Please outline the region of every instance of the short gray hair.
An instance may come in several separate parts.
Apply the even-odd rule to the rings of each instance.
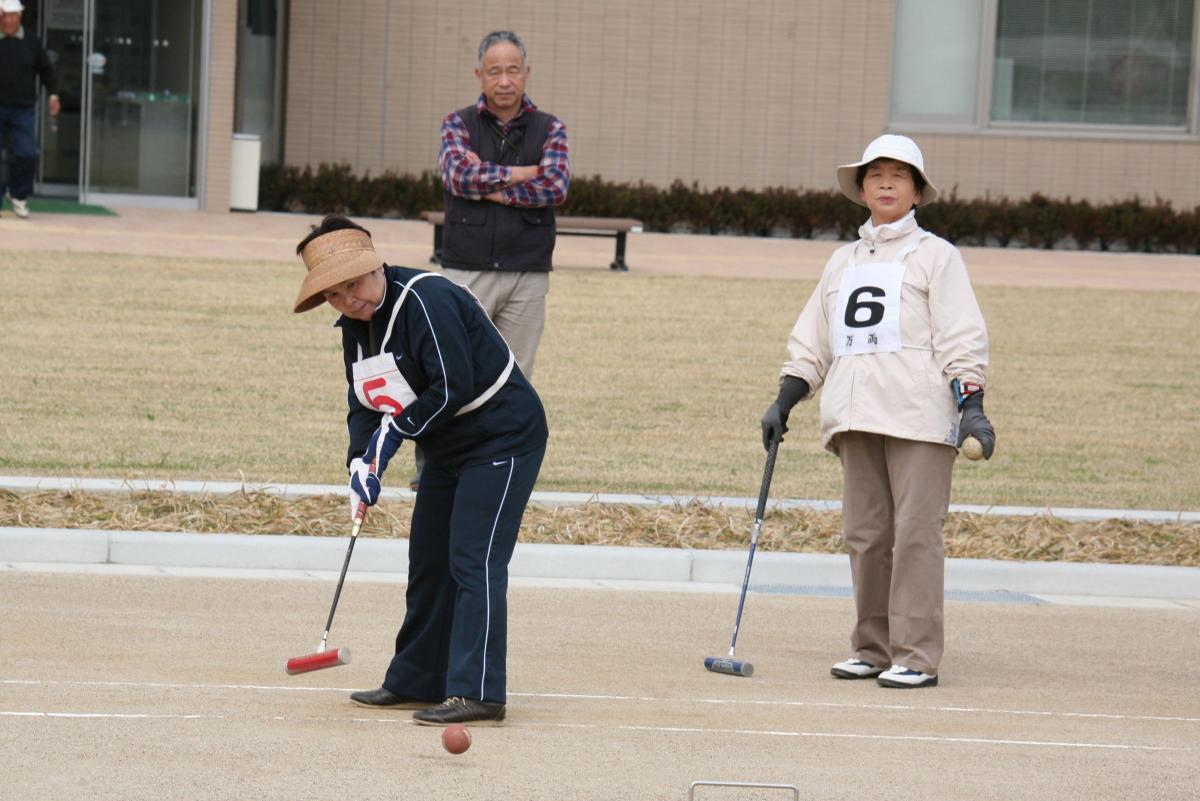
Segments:
[[[500,43],[507,42],[515,46],[520,51],[522,62],[527,61],[527,52],[524,44],[518,35],[511,31],[504,30],[502,31],[494,31],[486,35],[480,43],[478,51],[478,65],[482,66],[486,52],[493,46]]]

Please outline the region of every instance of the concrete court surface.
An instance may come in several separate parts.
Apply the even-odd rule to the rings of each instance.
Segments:
[[[8,215],[0,217],[0,265],[4,250],[97,252],[236,260],[291,261],[301,270],[293,248],[321,215],[266,213],[215,214],[181,210],[121,208],[118,217],[34,213],[27,221]],[[975,285],[1046,286],[1185,291],[1200,292],[1200,257],[1185,255],[1056,251],[1010,248],[963,248],[964,258]],[[830,255],[840,243],[834,241],[674,234],[640,233],[629,236],[627,256],[631,275],[696,275],[755,278],[817,279]],[[427,268],[432,250],[432,226],[420,221],[355,218],[372,232],[377,249],[388,263]],[[560,236],[555,251],[556,270],[606,271],[614,253],[613,239]]]
[[[803,799],[1188,799],[1200,798],[1200,698],[1194,674],[1200,659],[1200,608],[1152,609],[948,602],[948,646],[940,688],[903,692],[829,678],[829,664],[845,655],[852,608],[850,600],[752,593],[748,600],[737,653],[758,669],[750,680],[707,673],[702,657],[726,651],[738,596],[524,586],[510,589],[509,721],[501,728],[474,728],[474,745],[461,757],[442,752],[439,729],[411,725],[408,712],[367,710],[348,703],[348,691],[378,685],[403,608],[402,585],[353,580],[346,585],[330,640],[354,652],[351,665],[294,677],[283,672],[286,659],[315,649],[332,595],[333,581],[117,575],[99,570],[88,573],[15,571],[0,573],[5,613],[0,666],[0,796],[16,801],[250,799],[684,799],[696,779],[796,784]],[[789,793],[699,787],[696,799],[790,799]]]
[[[328,610],[332,582],[125,576],[0,571],[6,618],[0,638],[0,799],[282,799],[305,798],[686,799],[690,782],[701,779],[795,784],[804,799],[1200,799],[1200,698],[1193,671],[1200,662],[1200,610],[947,603],[948,648],[939,689],[904,692],[828,678],[829,663],[846,655],[852,608],[850,600],[752,594],[739,640],[738,655],[755,663],[759,675],[741,680],[703,671],[703,656],[725,654],[737,596],[520,587],[511,590],[509,722],[502,729],[475,729],[473,749],[458,758],[441,751],[437,731],[407,724],[408,713],[363,710],[346,701],[349,690],[378,685],[403,608],[401,586],[350,579],[330,641],[354,650],[354,664],[299,677],[285,676],[284,661],[314,649]],[[0,217],[0,267],[8,250],[73,251],[246,260],[295,261],[294,246],[318,215],[215,214],[155,209],[121,209],[117,218],[35,214],[29,221]],[[1200,257],[964,247],[975,284],[1200,291]],[[679,274],[815,280],[838,242],[637,233],[628,245],[629,277]],[[388,262],[426,267],[433,231],[422,222],[362,219]],[[607,272],[613,241],[561,236],[556,251],[557,269]],[[696,799],[791,798],[787,793],[699,787]]]

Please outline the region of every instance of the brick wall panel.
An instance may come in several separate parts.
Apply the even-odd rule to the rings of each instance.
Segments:
[[[359,171],[415,173],[434,168],[441,117],[476,98],[479,86],[472,73],[478,41],[489,30],[509,27],[525,37],[533,70],[529,91],[536,104],[560,116],[569,125],[575,174],[665,186],[677,179],[706,186],[831,188],[836,164],[857,159],[866,143],[887,128],[894,0],[561,0],[463,0],[459,3],[418,3],[392,0],[292,0],[285,161],[299,165],[345,160]],[[1102,200],[1132,192],[1152,199],[1157,192],[1185,208],[1200,203],[1200,189],[1191,178],[1200,164],[1200,143],[1081,140],[988,135],[917,134],[940,184],[963,196],[1023,197],[1033,192]]]

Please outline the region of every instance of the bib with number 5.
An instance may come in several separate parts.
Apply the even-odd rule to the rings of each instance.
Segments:
[[[904,258],[919,245],[919,240],[905,248],[894,262],[860,264],[851,262],[842,275],[834,317],[831,322],[832,347],[835,356],[840,356],[900,351],[902,347],[900,320],[901,292],[905,270]]]
[[[397,416],[418,397],[398,370],[395,355],[387,351],[365,359],[361,358],[361,347],[358,359],[352,366],[353,389],[360,403],[383,413]],[[404,303],[413,284],[434,274],[422,273],[409,280],[395,304],[383,339],[383,343],[389,343],[398,314]]]
[[[418,397],[396,367],[395,356],[387,351],[378,355],[357,361],[352,365],[354,390],[359,401],[364,405],[386,414],[398,415]]]

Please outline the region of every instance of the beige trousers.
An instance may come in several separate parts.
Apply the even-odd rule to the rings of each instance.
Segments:
[[[944,583],[944,548],[942,529],[948,509],[955,449],[945,445],[894,438],[877,434],[853,431],[838,434],[837,446],[844,473],[843,505],[844,535],[851,562],[857,617],[851,640],[853,654],[874,666],[900,665],[936,675],[944,650],[943,605]]]
[[[468,288],[478,299],[514,353],[517,364],[527,379],[532,383],[535,355],[544,329],[545,301],[549,286],[549,273],[537,271],[526,272],[510,271],[479,271],[444,268],[443,272],[451,280]]]

